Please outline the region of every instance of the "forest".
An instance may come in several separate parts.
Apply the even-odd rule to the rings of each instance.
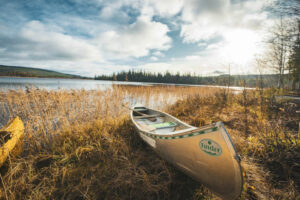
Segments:
[[[209,85],[232,86],[238,86],[255,87],[259,86],[263,82],[264,87],[271,87],[276,86],[279,75],[274,74],[256,75],[231,75],[227,74],[216,76],[200,76],[193,74],[188,73],[182,74],[178,72],[175,74],[171,74],[170,72],[160,73],[154,73],[143,71],[138,71],[130,70],[127,72],[123,71],[118,73],[115,73],[111,75],[103,75],[95,76],[96,81],[97,80],[124,81],[139,82],[165,83],[181,84],[202,85]],[[288,75],[284,75],[284,83],[288,85]]]

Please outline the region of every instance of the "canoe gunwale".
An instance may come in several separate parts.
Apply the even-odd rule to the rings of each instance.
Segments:
[[[241,180],[240,194],[235,197],[236,200],[241,194],[241,193],[243,190],[244,181],[243,172],[241,165],[241,158],[237,152],[236,148],[230,136],[225,128],[224,124],[221,121],[220,125],[222,128],[223,134],[222,134],[224,139],[226,142],[231,144],[232,145],[227,145],[227,147],[232,147],[230,148],[229,149],[231,153],[231,156],[238,162],[234,164],[235,168],[238,168],[239,173],[240,171],[239,177],[241,178],[240,182]],[[226,135],[227,137],[224,136]],[[237,171],[236,169],[235,171]],[[237,175],[236,177],[238,177]]]
[[[198,135],[205,134],[219,130],[218,129],[218,127],[214,126],[210,128],[200,129],[196,129],[190,130],[190,129],[187,131],[178,133],[174,132],[176,134],[167,134],[169,135],[163,134],[154,134],[150,132],[149,132],[139,129],[139,132],[149,137],[156,139],[181,139],[189,137],[197,136]]]
[[[135,117],[133,115],[133,111],[131,111],[130,116],[134,124],[140,132],[144,134],[153,138],[166,137],[177,137],[195,133],[200,132],[202,132],[198,134],[203,134],[212,131],[208,131],[206,130],[214,129],[218,127],[218,123],[220,123],[221,122],[214,123],[200,127],[200,128],[192,126],[176,118],[169,114],[164,112],[151,109],[148,110],[150,110],[169,117],[180,124],[189,127],[189,128],[172,132],[165,134],[167,133],[153,133],[153,132],[142,129],[136,121]]]

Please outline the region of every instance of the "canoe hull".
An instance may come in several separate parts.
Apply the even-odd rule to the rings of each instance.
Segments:
[[[230,199],[230,200],[238,198],[241,194],[243,182],[242,173],[240,165],[240,161],[233,144],[222,122],[218,122],[218,123],[185,133],[164,135],[156,135],[146,131],[142,130],[137,126],[136,127],[141,138],[161,156],[168,161],[193,178],[197,180],[208,188],[214,193],[224,199]]]
[[[9,156],[14,157],[18,155],[22,152],[24,144],[24,127],[23,122],[18,118],[20,117],[17,117],[11,121],[5,126],[1,129],[0,128],[0,132],[9,132],[11,136],[11,137],[6,143],[1,146],[0,151],[0,167],[2,166],[8,157]]]

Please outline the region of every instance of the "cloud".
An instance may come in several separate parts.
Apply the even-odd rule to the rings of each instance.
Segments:
[[[139,65],[138,68],[152,72],[164,72],[168,70],[173,73],[178,73],[176,72],[185,73],[195,73],[201,75],[218,75],[216,71],[227,73],[229,69],[229,64],[231,69],[231,74],[237,74],[258,73],[257,69],[252,61],[253,55],[248,56],[246,49],[251,47],[256,45],[255,44],[241,48],[235,48],[236,55],[231,52],[232,51],[227,48],[238,44],[239,40],[237,40],[237,43],[229,44],[220,42],[219,44],[207,49],[204,51],[198,51],[191,55],[181,58],[175,58],[170,61],[163,62],[157,61],[150,63]],[[247,57],[245,62],[243,57]],[[252,43],[250,39],[249,44]]]
[[[262,1],[256,0],[252,1],[248,1],[242,2],[238,4],[231,4],[229,0],[214,0],[210,1],[200,0],[189,0],[187,4],[183,8],[182,14],[182,18],[183,22],[181,26],[181,36],[184,42],[191,43],[206,40],[212,39],[217,37],[221,37],[228,32],[237,29],[249,29],[254,31],[258,30],[262,27],[263,23],[262,22],[267,19],[266,13],[262,12],[263,5]]]
[[[59,32],[78,37],[83,38],[91,38],[100,33],[113,28],[113,25],[99,20],[99,18],[94,18],[90,19],[90,18],[66,14],[57,14],[54,16],[49,16],[45,17],[41,23],[46,24],[47,28],[51,28],[52,30],[56,29],[57,32]]]
[[[159,57],[165,57],[165,53],[164,55],[161,51],[156,51],[152,53],[154,56]]]
[[[254,71],[250,63],[261,48],[257,45],[261,42],[265,25],[271,22],[263,8],[263,1],[257,0],[115,0],[108,1],[98,0],[87,1],[79,0],[71,0],[67,2],[62,2],[41,0],[32,2],[26,1],[12,1],[4,2],[0,8],[0,64],[20,65],[70,71],[79,74],[91,75],[125,70],[138,67],[155,71],[195,72],[201,74],[209,74],[216,70],[223,71],[224,65],[234,63],[232,71]],[[13,18],[10,13],[14,13]]]
[[[149,58],[153,61],[157,61],[159,59],[157,57],[153,56],[152,56]]]
[[[99,15],[101,19],[106,20],[114,20],[111,22],[117,21],[122,23],[126,23],[130,20],[130,16],[128,16],[128,15],[125,11],[121,10],[122,7],[124,2],[117,2],[115,3],[114,3],[106,5],[105,6],[101,11]]]
[[[100,16],[101,18],[105,18],[105,19],[113,17],[116,12],[116,8],[111,6],[108,6],[104,7],[101,11]]]
[[[170,63],[160,62],[152,62],[154,63],[149,63],[141,65],[135,68],[148,71],[153,72],[158,72],[163,73],[161,72],[169,71],[174,69],[175,68],[170,66],[172,65]]]
[[[158,15],[164,17],[170,17],[175,15],[180,12],[183,6],[184,2],[183,0],[150,0],[149,5],[153,6],[153,8],[157,14]]]
[[[157,22],[153,22],[149,17],[145,16],[140,16],[135,23],[128,26],[122,27],[116,31],[109,31],[105,32],[95,39],[99,46],[106,52],[107,56],[113,59],[122,59],[130,57],[134,57],[136,58],[149,55],[150,50],[168,50],[171,46],[171,38],[167,34],[169,28],[165,25],[161,23]]]
[[[19,33],[17,33],[14,35],[6,35],[2,34],[0,35],[1,47],[5,49],[3,53],[0,56],[0,58],[9,59],[14,59],[16,58],[26,60],[40,60],[44,61],[49,60],[67,60],[71,61],[86,60],[92,61],[97,60],[101,60],[101,53],[95,46],[91,45],[88,41],[78,38],[59,32],[61,29],[52,29],[48,27],[39,21],[33,20],[23,26]]]
[[[204,0],[186,0],[182,10],[182,19],[187,22],[192,22],[192,21],[201,19],[204,15],[206,16],[217,17],[225,14],[226,10],[230,4],[230,0],[212,0],[208,1]],[[205,20],[202,21],[205,22]]]

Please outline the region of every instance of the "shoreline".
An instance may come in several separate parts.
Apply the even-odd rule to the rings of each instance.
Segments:
[[[1,89],[11,89],[15,85],[19,87],[23,85],[34,85],[39,88],[44,88],[45,86],[49,89],[55,89],[64,85],[64,81],[74,81],[74,84],[67,83],[65,86],[68,89],[79,89],[77,84],[81,84],[80,89],[87,89],[101,87],[103,86],[106,87],[109,85],[114,86],[112,85],[135,86],[151,86],[158,87],[156,86],[175,87],[196,87],[201,88],[205,87],[212,88],[229,89],[235,91],[241,91],[245,89],[248,90],[255,90],[255,88],[248,87],[232,86],[228,87],[223,85],[205,85],[187,84],[165,83],[142,82],[124,81],[99,80],[91,79],[70,78],[48,77],[30,77],[0,76],[0,80],[4,78],[0,85],[2,85]],[[88,81],[86,83],[83,81]],[[48,86],[44,84],[49,84]],[[32,80],[32,84],[31,81],[29,81]]]
[[[34,77],[26,76],[28,77],[18,76],[1,76],[0,74],[0,78],[3,78],[1,77],[6,78],[42,78],[57,79],[73,79],[77,80],[75,79],[80,80],[95,80],[92,78],[76,78],[60,77]]]

